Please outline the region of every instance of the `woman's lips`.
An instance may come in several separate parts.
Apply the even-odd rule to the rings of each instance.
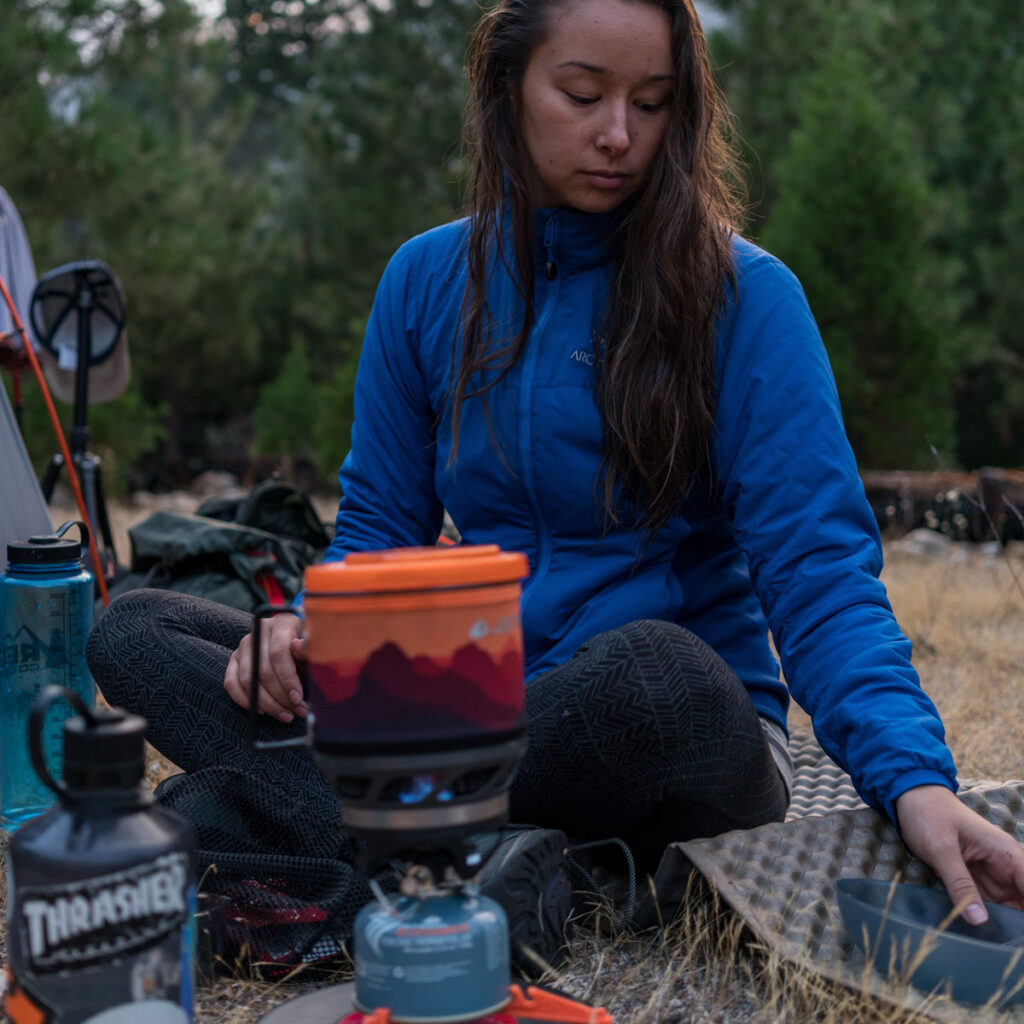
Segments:
[[[599,188],[610,189],[620,188],[627,178],[626,174],[620,172],[600,171],[585,171],[584,176],[589,182]]]

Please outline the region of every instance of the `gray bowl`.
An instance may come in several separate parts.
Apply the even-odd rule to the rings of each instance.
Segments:
[[[842,919],[851,936],[873,967],[886,977],[902,979],[929,993],[948,990],[954,999],[971,1004],[990,1003],[1000,1008],[1024,1000],[1024,912],[986,901],[989,919],[984,925],[972,926],[958,916],[950,920],[953,904],[944,890],[915,885],[862,878],[838,878],[835,887]]]

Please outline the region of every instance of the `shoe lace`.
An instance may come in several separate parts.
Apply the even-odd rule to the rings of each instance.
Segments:
[[[636,873],[635,860],[629,847],[622,838],[610,837],[611,838],[570,845],[565,852],[566,858],[573,866],[588,882],[594,892],[600,892],[601,887],[594,877],[572,854],[586,850],[616,844],[622,851],[626,859],[628,880],[626,906],[613,928],[614,934],[619,934],[625,930],[632,918],[637,899]]]

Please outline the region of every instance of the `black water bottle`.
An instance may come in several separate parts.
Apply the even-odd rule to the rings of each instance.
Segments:
[[[193,1020],[195,873],[195,837],[191,825],[177,814],[156,805],[141,784],[145,772],[144,719],[119,709],[90,709],[76,694],[62,687],[48,686],[36,697],[29,721],[29,747],[35,771],[58,796],[57,805],[13,834],[7,857],[8,943],[9,979],[3,1007],[12,1024],[43,1020],[57,1024],[76,1024],[93,1020],[107,1024],[184,1024]],[[57,700],[69,700],[79,715],[64,723],[64,781],[55,781],[48,769],[41,734],[46,709]]]

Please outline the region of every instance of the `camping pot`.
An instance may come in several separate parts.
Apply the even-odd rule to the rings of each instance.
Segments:
[[[369,859],[412,847],[443,845],[499,826],[507,820],[509,778],[523,750],[525,718],[522,635],[519,610],[520,580],[527,575],[528,563],[524,554],[503,552],[496,545],[458,546],[348,553],[344,560],[309,567],[305,575],[304,612],[308,654],[307,737],[271,743],[255,741],[259,622],[255,622],[249,737],[256,750],[311,743],[319,764],[342,798],[345,831],[370,843]],[[280,609],[257,609],[257,617]]]

